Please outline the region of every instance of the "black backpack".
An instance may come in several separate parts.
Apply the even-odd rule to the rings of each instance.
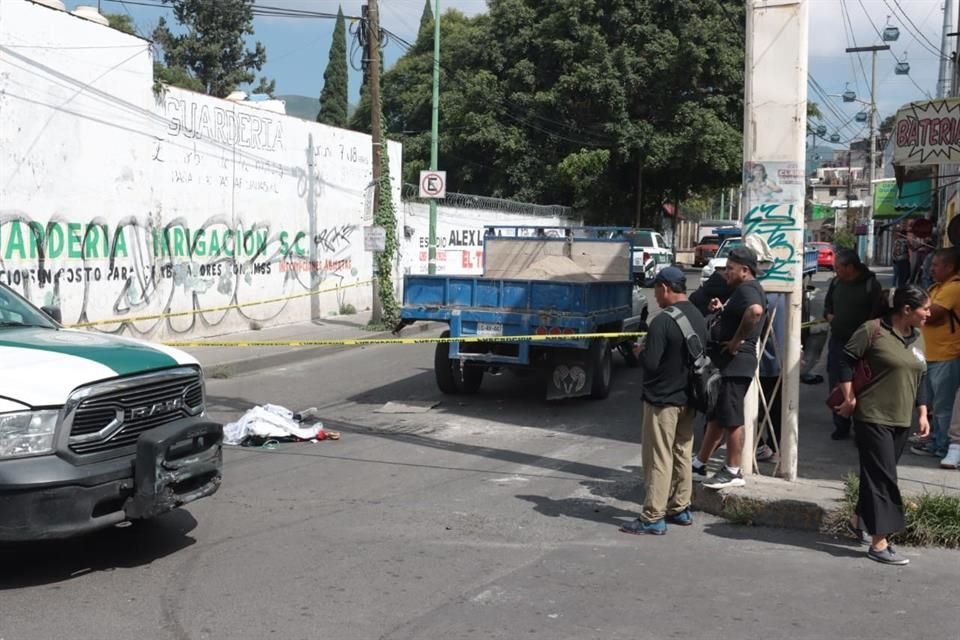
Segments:
[[[705,413],[710,413],[716,405],[722,376],[719,370],[707,354],[705,346],[700,337],[693,328],[685,314],[680,310],[674,307],[667,307],[662,311],[675,322],[682,333],[688,357],[689,375],[687,391],[689,405],[698,411]]]

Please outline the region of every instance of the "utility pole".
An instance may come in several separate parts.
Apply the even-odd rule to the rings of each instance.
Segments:
[[[781,363],[782,381],[782,422],[780,474],[787,480],[795,480],[797,475],[800,348],[802,289],[802,257],[798,260],[792,247],[802,247],[805,198],[804,179],[806,130],[809,0],[746,0],[744,120],[744,180],[749,179],[754,163],[763,165],[767,174],[777,177],[784,189],[775,197],[743,187],[741,215],[746,240],[755,235],[769,246],[773,255],[770,265],[783,276],[760,280],[767,291],[785,295],[786,327]],[[756,391],[750,391],[745,402],[745,426],[742,471],[745,476],[753,472],[758,408]],[[786,229],[775,221],[792,220]]]
[[[378,0],[368,0],[367,14],[368,36],[367,62],[368,82],[370,93],[372,156],[372,180],[374,185],[373,198],[373,209],[375,217],[381,200],[380,195],[382,187],[381,180],[381,108],[380,85],[380,47],[379,34],[380,30]],[[379,292],[379,279],[376,272],[376,252],[374,252],[373,297],[371,308],[371,323],[375,324],[382,321],[382,308]]]
[[[440,50],[440,0],[436,0],[434,12],[434,45],[432,85],[432,117],[431,140],[431,171],[438,171],[439,117]],[[428,253],[428,274],[432,275],[436,273],[437,233],[437,203],[436,198],[430,198]]]
[[[874,261],[874,212],[876,157],[876,103],[877,69],[876,64],[878,51],[890,50],[890,45],[874,45],[872,46],[847,48],[846,53],[872,52],[872,69],[869,123],[870,130],[869,143],[869,177],[870,213],[867,219],[867,231],[865,264],[871,266]]]
[[[944,10],[942,34],[941,55],[940,65],[937,88],[937,97],[942,98],[947,97],[951,91],[951,63],[950,56],[951,46],[950,39],[954,26],[954,4],[953,0],[944,0],[943,6]]]

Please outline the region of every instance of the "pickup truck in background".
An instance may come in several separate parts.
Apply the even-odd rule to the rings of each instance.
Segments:
[[[520,227],[488,227],[484,239],[484,276],[409,275],[405,277],[400,328],[420,320],[442,322],[450,326],[441,336],[455,341],[438,343],[433,361],[437,385],[444,394],[467,394],[479,391],[485,372],[510,369],[542,375],[548,399],[584,396],[604,399],[610,392],[612,380],[612,351],[619,351],[629,367],[639,365],[632,348],[637,338],[606,338],[576,339],[576,334],[635,332],[646,331],[647,301],[633,280],[630,239],[602,227],[564,228],[555,234],[527,236]],[[536,340],[508,340],[512,336],[537,336]]]
[[[631,229],[625,233],[632,239],[632,258],[634,278],[640,286],[650,286],[657,273],[674,263],[674,252],[660,233],[651,229]]]
[[[700,241],[694,249],[694,267],[703,267],[713,258],[720,246],[720,236],[712,235],[702,237]]]
[[[181,351],[142,341],[93,332],[63,329],[58,308],[37,308],[8,287],[0,284],[0,533],[0,541],[18,541],[68,537],[132,520],[148,519],[217,492],[222,478],[222,426],[206,418],[204,376],[197,361]]]

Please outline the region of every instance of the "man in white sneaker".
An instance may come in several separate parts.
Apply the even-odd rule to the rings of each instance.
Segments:
[[[712,331],[710,338],[715,347],[710,355],[723,376],[716,406],[707,417],[707,429],[698,455],[692,463],[694,476],[704,477],[706,464],[725,435],[727,440],[726,464],[711,478],[703,481],[703,486],[712,489],[743,486],[745,482],[740,470],[744,441],[744,406],[745,396],[758,367],[757,343],[762,327],[761,321],[767,304],[764,290],[756,278],[758,259],[756,252],[747,246],[733,248],[727,259],[726,278],[734,292],[725,305],[715,298],[710,305],[711,312],[720,311],[720,316]]]
[[[940,464],[941,468],[950,469],[958,469],[960,466],[960,390],[958,390],[953,407],[952,417],[949,428],[949,442],[950,442],[946,456],[942,459]]]

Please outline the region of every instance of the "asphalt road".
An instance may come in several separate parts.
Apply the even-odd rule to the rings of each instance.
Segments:
[[[808,534],[736,526],[699,514],[693,528],[673,527],[663,539],[619,534],[617,525],[634,517],[640,501],[638,372],[617,364],[613,394],[605,401],[544,402],[530,383],[507,374],[487,380],[478,396],[443,398],[434,387],[430,346],[390,346],[342,352],[299,365],[208,383],[213,416],[230,421],[252,404],[272,402],[296,409],[318,406],[328,427],[343,432],[341,441],[283,445],[278,450],[228,449],[224,485],[218,495],[145,525],[112,530],[74,541],[0,547],[0,636],[3,640],[96,639],[265,639],[586,638],[758,637],[789,638],[957,637],[955,594],[960,555],[940,550],[905,550],[914,564],[902,569],[873,564],[852,543]],[[387,401],[440,401],[424,414],[378,414]]]

